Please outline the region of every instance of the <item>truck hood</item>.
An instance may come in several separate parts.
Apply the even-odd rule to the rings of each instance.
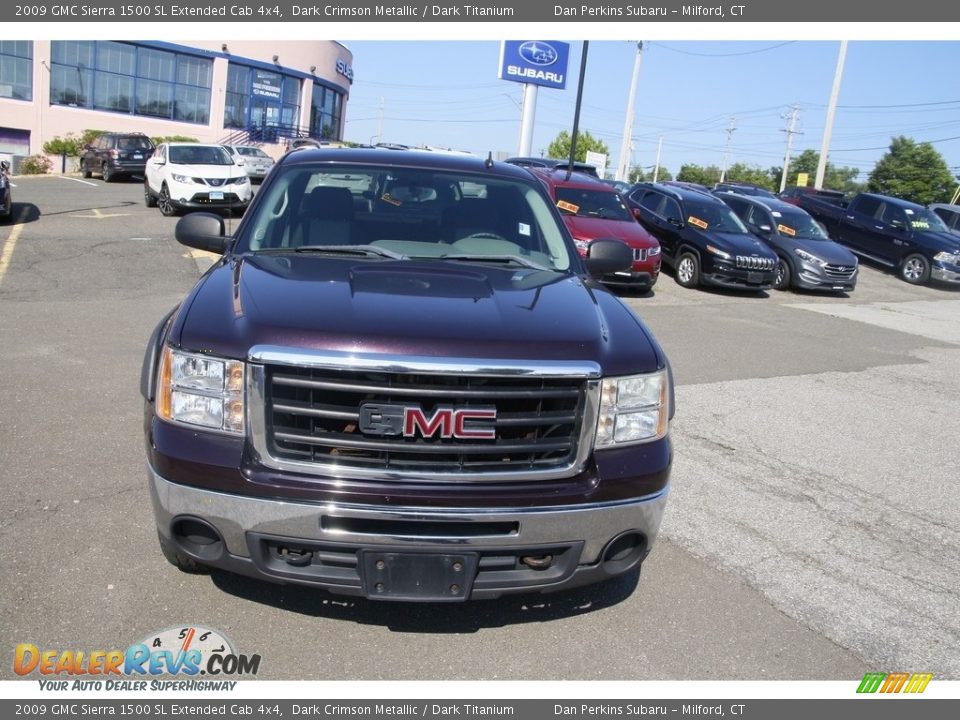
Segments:
[[[202,278],[177,318],[172,337],[182,348],[244,359],[255,345],[379,354],[492,359],[594,361],[602,367],[605,375],[654,371],[665,364],[662,354],[646,327],[620,300],[596,283],[577,276],[517,267],[489,266],[461,262],[366,260],[289,253],[225,258]]]
[[[940,251],[955,252],[960,251],[960,236],[951,232],[921,231],[914,231],[914,238],[934,249],[934,252]]]
[[[578,239],[585,240],[593,240],[603,238],[612,238],[621,240],[632,248],[639,248],[648,249],[657,245],[657,240],[651,235],[637,222],[598,218],[567,215],[564,220],[573,236]]]

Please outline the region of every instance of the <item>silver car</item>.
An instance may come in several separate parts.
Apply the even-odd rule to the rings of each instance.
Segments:
[[[262,181],[274,166],[274,160],[259,147],[240,145],[223,145],[237,164],[243,168],[251,180]]]

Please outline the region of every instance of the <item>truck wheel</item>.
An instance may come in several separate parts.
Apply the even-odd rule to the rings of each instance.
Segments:
[[[792,273],[789,264],[783,257],[778,259],[778,263],[776,271],[774,287],[779,290],[788,290],[791,286]]]
[[[698,286],[700,282],[700,270],[698,257],[693,252],[685,252],[680,255],[677,261],[675,268],[675,277],[678,284],[686,288],[694,288]]]
[[[931,270],[929,262],[923,255],[917,254],[910,254],[901,262],[900,269],[900,277],[907,282],[913,284],[923,284],[929,279]]]
[[[171,543],[158,533],[158,538],[162,553],[169,563],[185,573],[198,574],[209,572],[208,568],[192,559],[175,548]]]

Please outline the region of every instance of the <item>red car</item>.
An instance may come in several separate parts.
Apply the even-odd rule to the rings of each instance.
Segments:
[[[606,285],[627,287],[644,292],[653,287],[659,275],[661,262],[659,242],[642,226],[637,222],[619,193],[615,189],[593,177],[560,169],[552,171],[540,168],[531,170],[545,185],[561,213],[581,256],[585,258],[588,247],[592,241],[603,238],[613,238],[622,241],[632,249],[634,257],[632,269],[604,275],[600,280]]]

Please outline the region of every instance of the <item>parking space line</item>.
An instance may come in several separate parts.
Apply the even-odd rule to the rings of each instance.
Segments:
[[[23,227],[23,224],[26,219],[27,213],[27,208],[23,208],[15,224],[12,228],[4,244],[2,254],[0,254],[0,286],[2,284],[6,270],[10,262],[16,244]]]
[[[80,183],[95,187],[98,187],[97,183],[90,182],[86,180],[82,180],[77,178],[73,178],[64,176],[56,176],[62,179],[69,180]]]

